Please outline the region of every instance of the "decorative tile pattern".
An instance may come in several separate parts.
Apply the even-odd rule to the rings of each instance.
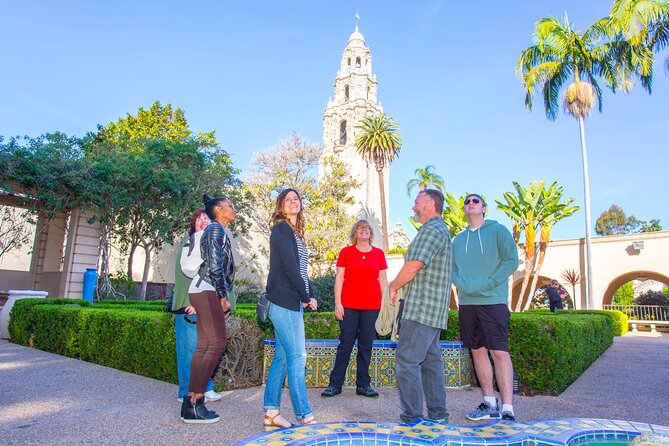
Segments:
[[[569,418],[567,419],[539,420],[526,423],[517,423],[499,420],[476,426],[460,426],[438,423],[430,420],[418,419],[409,424],[361,422],[326,423],[282,429],[256,435],[235,444],[234,446],[280,445],[305,446],[372,446],[440,445],[461,446],[479,445],[488,446],[579,446],[591,441],[612,441],[629,442],[644,431],[660,435],[669,436],[669,427],[638,423],[597,419]]]
[[[306,379],[307,387],[327,387],[329,380],[329,376],[334,364],[339,340],[306,340],[307,355],[306,372]],[[444,381],[447,388],[460,388],[469,387],[472,367],[469,352],[459,341],[442,341],[441,346],[444,365]],[[376,387],[396,387],[395,364],[395,349],[398,343],[390,341],[374,341],[370,366],[371,386]],[[264,344],[264,359],[263,382],[266,378],[268,369],[273,358],[276,344],[274,339],[265,339]],[[344,384],[345,387],[355,387],[356,370],[357,342],[352,352]]]

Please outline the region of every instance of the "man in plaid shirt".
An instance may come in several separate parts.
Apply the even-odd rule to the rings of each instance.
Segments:
[[[451,289],[451,240],[448,228],[441,217],[443,208],[444,198],[440,191],[427,189],[420,192],[416,198],[412,209],[415,214],[414,219],[423,224],[406,252],[404,265],[390,286],[390,302],[395,305],[397,289],[403,288],[404,301],[400,317],[398,345],[396,351],[396,370],[400,402],[402,407],[401,420],[406,423],[423,416],[424,399],[427,404],[427,417],[432,420],[447,421],[446,394],[444,383],[444,366],[441,358],[440,331],[447,328]]]

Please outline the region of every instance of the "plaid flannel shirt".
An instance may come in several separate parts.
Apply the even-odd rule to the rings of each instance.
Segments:
[[[447,226],[440,217],[432,217],[419,230],[417,235],[410,245],[405,256],[405,261],[420,261],[424,265],[410,282],[403,287],[405,303],[402,315],[402,319],[412,320],[434,328],[447,329],[448,314],[451,292],[452,261],[451,238]]]

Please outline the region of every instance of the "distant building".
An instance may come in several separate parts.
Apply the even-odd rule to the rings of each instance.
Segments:
[[[352,215],[367,219],[375,233],[374,244],[379,247],[384,246],[381,231],[382,221],[379,184],[377,171],[373,165],[368,165],[356,151],[355,140],[359,131],[355,128],[364,117],[383,114],[383,109],[377,98],[378,81],[372,71],[372,59],[370,51],[365,44],[365,39],[356,26],[355,30],[350,36],[344,50],[334,84],[334,97],[329,100],[325,109],[323,119],[323,157],[333,156],[348,165],[352,176],[360,182],[360,187],[351,192],[356,203],[350,211]],[[389,208],[389,172],[387,167],[383,170],[387,211]],[[324,168],[322,159],[319,168],[319,176],[323,176]]]
[[[390,249],[398,248],[407,249],[410,243],[410,240],[399,219],[397,219],[395,225],[389,232],[389,245]]]

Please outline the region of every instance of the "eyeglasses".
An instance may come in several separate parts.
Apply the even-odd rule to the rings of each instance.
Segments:
[[[369,231],[370,229],[370,227],[368,226],[360,226],[356,229],[359,230],[364,230]]]
[[[478,204],[482,201],[477,198],[469,198],[464,201],[465,206],[471,202],[475,203],[473,204]]]

